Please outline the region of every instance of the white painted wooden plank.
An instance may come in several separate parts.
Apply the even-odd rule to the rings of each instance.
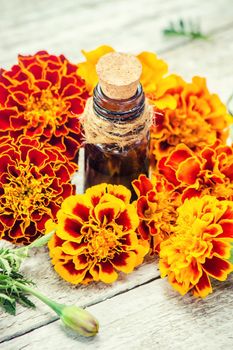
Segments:
[[[209,32],[214,31],[233,23],[233,8],[231,0],[202,1],[198,0],[168,0],[164,1],[156,0],[120,0],[116,1],[112,0],[105,1],[93,0],[58,0],[48,1],[44,0],[37,2],[29,0],[18,0],[10,1],[0,0],[0,65],[8,67],[16,62],[17,53],[31,54],[40,49],[46,49],[57,54],[64,53],[74,62],[81,59],[80,49],[92,49],[102,44],[109,44],[122,51],[139,51],[143,50],[160,51],[187,42],[187,39],[181,38],[168,39],[163,37],[161,30],[172,20],[176,20],[182,16],[185,20],[190,18],[200,20],[204,31]]]
[[[150,280],[159,276],[157,265],[148,258],[146,263],[141,266],[131,275],[121,275],[115,284],[107,285],[103,283],[96,283],[86,286],[74,286],[60,279],[54,271],[50,263],[48,253],[45,247],[34,252],[33,256],[25,261],[22,271],[36,283],[38,288],[42,292],[60,303],[75,304],[82,306],[90,305],[101,301],[124,291],[129,290]],[[8,339],[12,335],[21,334],[47,323],[56,318],[53,312],[40,302],[36,302],[37,308],[35,311],[18,306],[17,317],[7,315],[0,309],[0,349],[2,340]]]
[[[232,324],[233,314],[233,302],[232,289],[233,275],[227,282],[217,283],[214,294],[210,295],[204,300],[196,299],[190,295],[182,297],[172,290],[165,280],[157,280],[88,308],[91,313],[97,317],[100,322],[100,331],[97,337],[90,339],[82,339],[64,329],[59,321],[33,331],[25,335],[2,344],[1,350],[16,350],[25,349],[36,350],[41,349],[45,350],[62,349],[68,350],[76,348],[80,350],[113,350],[117,349],[138,350],[172,350],[176,349],[183,350],[189,349],[196,350],[231,350],[233,346]]]
[[[182,75],[186,79],[190,81],[192,76],[199,75],[207,78],[207,83],[210,91],[218,94],[225,103],[233,92],[233,39],[232,41],[233,33],[233,26],[222,33],[217,34],[209,41],[195,41],[182,47],[177,48],[163,53],[162,57],[167,61],[171,72]],[[233,9],[233,2],[232,7]]]

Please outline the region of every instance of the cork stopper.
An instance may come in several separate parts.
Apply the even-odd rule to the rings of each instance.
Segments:
[[[104,94],[110,98],[119,100],[123,99],[127,99],[135,95],[139,82],[140,77],[142,72],[142,66],[139,60],[135,56],[123,53],[111,52],[101,57],[98,62],[96,68],[97,73],[99,78],[99,82],[102,90]]]

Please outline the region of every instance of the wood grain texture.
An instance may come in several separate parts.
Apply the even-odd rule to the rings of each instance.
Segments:
[[[156,262],[148,258],[146,263],[140,266],[133,274],[127,275],[121,275],[117,281],[112,285],[107,285],[103,283],[96,283],[86,286],[72,286],[59,278],[54,271],[50,263],[47,249],[43,248],[33,252],[31,258],[26,260],[23,265],[22,272],[36,283],[41,292],[61,303],[74,304],[81,306],[86,306],[94,304],[118,294],[136,287],[150,280],[157,278],[159,275]],[[23,334],[42,325],[49,323],[57,318],[50,309],[39,301],[35,300],[37,310],[26,309],[19,306],[17,310],[17,317],[6,315],[1,309],[0,314],[0,349],[2,349],[1,342],[15,336]]]
[[[202,300],[193,298],[189,295],[182,297],[172,290],[165,280],[157,280],[88,308],[91,313],[97,317],[100,322],[100,332],[98,336],[92,339],[82,339],[64,329],[59,320],[58,321],[2,344],[4,350],[15,350],[26,349],[35,350],[42,349],[63,349],[68,350],[76,348],[80,350],[112,350],[117,349],[144,350],[172,350],[176,349],[183,350],[189,349],[196,350],[231,350],[233,346],[232,323],[233,316],[232,289],[233,275],[227,282],[215,285],[215,293]]]
[[[208,87],[211,92],[219,94],[220,97],[225,103],[233,92],[233,39],[232,41],[233,33],[233,25],[221,33],[217,33],[208,41],[193,41],[184,46],[163,53],[162,57],[165,59],[169,66],[170,71],[180,74],[187,80],[191,81],[192,76],[198,75],[206,78]]]
[[[219,93],[224,102],[233,91],[233,40],[233,11],[232,0],[201,1],[197,0],[169,0],[162,2],[158,0],[107,0],[53,0],[49,1],[13,0],[0,0],[0,66],[9,67],[16,62],[17,53],[33,53],[40,49],[45,49],[58,54],[62,52],[74,62],[80,59],[80,49],[92,49],[101,44],[109,44],[122,51],[138,52],[144,50],[163,52],[162,56],[167,60],[171,70],[189,79],[195,74],[206,76],[211,91]],[[50,264],[46,249],[40,249],[24,264],[23,271],[37,283],[42,292],[61,302],[72,303],[85,306],[94,305],[89,308],[99,319],[102,326],[100,335],[96,339],[77,342],[76,338],[63,332],[59,323],[47,307],[36,301],[37,311],[18,308],[18,317],[9,317],[0,311],[0,349],[70,349],[74,347],[81,349],[187,349],[222,349],[227,350],[233,348],[232,327],[232,281],[221,284],[214,294],[203,301],[194,299],[188,296],[183,299],[173,292],[165,281],[156,280],[141,287],[137,287],[157,278],[159,274],[155,263],[150,260],[131,275],[123,276],[113,285],[95,284],[85,287],[71,287],[56,276]],[[203,30],[208,33],[212,33],[212,41],[191,41],[183,38],[167,39],[161,35],[161,29],[165,27],[169,21],[180,17],[201,19]],[[83,175],[81,171],[73,180],[77,184],[78,192],[82,192],[81,181]]]
[[[168,0],[164,1],[156,0],[76,0],[42,0],[38,1],[24,0],[0,0],[0,65],[8,67],[16,62],[17,53],[30,54],[44,48],[56,54],[64,53],[74,62],[81,59],[80,49],[89,50],[103,44],[113,45],[119,51],[135,52],[146,50],[160,52],[189,41],[184,38],[167,39],[162,36],[161,31],[172,20],[176,20],[182,17],[186,19],[193,18],[201,21],[204,33],[214,33],[229,26],[233,23],[233,8],[231,0],[208,0],[204,1],[198,0]]]

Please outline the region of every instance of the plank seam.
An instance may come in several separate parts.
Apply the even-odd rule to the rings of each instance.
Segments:
[[[159,276],[149,279],[149,280],[137,285],[127,289],[120,291],[113,295],[108,297],[108,298],[92,303],[88,303],[82,307],[84,307],[84,308],[100,304],[101,303],[123,294],[127,293],[129,291],[133,290],[137,288],[148,284],[157,280],[161,279],[160,276]],[[0,345],[8,342],[17,338],[19,338],[24,335],[29,334],[35,330],[42,328],[59,320],[59,317],[55,317],[49,321],[40,325],[36,326],[38,327],[33,327],[26,331],[21,333],[16,333],[15,335],[9,336],[4,339],[0,341]]]

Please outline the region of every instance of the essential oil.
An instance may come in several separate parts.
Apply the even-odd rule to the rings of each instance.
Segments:
[[[141,73],[141,65],[137,58],[133,56],[117,53],[111,53],[102,57],[97,66],[97,71],[99,78],[99,82],[94,91],[93,96],[87,105],[84,114],[83,123],[86,137],[85,152],[85,189],[91,186],[101,183],[121,184],[132,190],[131,182],[138,177],[141,173],[148,175],[148,171],[149,161],[148,160],[150,116],[147,115],[150,111],[142,87],[139,81]]]

